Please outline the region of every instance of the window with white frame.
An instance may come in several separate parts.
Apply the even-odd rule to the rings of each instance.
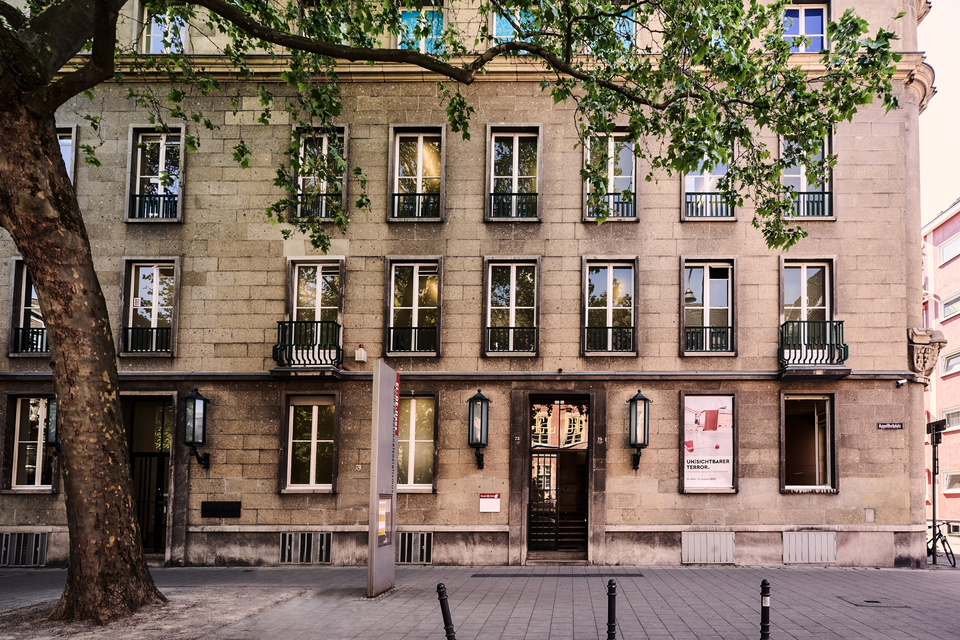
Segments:
[[[493,19],[493,38],[495,42],[500,43],[518,40],[518,35],[517,30],[514,25],[519,26],[521,32],[526,28],[530,28],[532,17],[530,13],[520,10],[511,10],[509,14],[494,14]]]
[[[941,489],[942,493],[947,494],[960,494],[960,470],[952,470],[942,472]]]
[[[36,290],[23,261],[16,260],[14,270],[14,283],[16,294],[14,301],[14,326],[10,352],[18,354],[47,354],[49,350],[47,330],[42,315]]]
[[[720,163],[712,167],[702,161],[694,171],[686,174],[684,178],[684,217],[697,219],[706,218],[729,218],[734,216],[734,210],[724,199],[719,187],[719,182],[727,173],[727,163]]]
[[[946,320],[960,313],[960,292],[944,299],[941,303],[942,308],[941,321]]]
[[[332,490],[336,468],[335,459],[336,410],[333,397],[320,396],[318,397],[294,397],[289,400],[289,423],[287,449],[286,485],[288,489],[301,489]]]
[[[832,412],[832,398],[828,396],[785,396],[784,401],[782,452],[782,486],[789,490],[813,490],[827,488],[836,488],[834,469],[834,428]]]
[[[634,268],[632,264],[624,263],[591,263],[586,266],[586,311],[584,351],[589,352],[627,352],[635,350],[634,295]]]
[[[158,14],[151,14],[145,6],[142,10],[143,34],[141,42],[141,53],[150,54],[159,54],[178,53],[184,51],[184,41],[186,33],[186,25],[182,18]]]
[[[945,355],[942,359],[941,370],[941,376],[945,376],[960,371],[960,351]]]
[[[392,218],[399,219],[441,218],[442,148],[442,136],[440,130],[430,132],[396,132],[393,163],[395,169],[394,174]]]
[[[180,189],[181,146],[181,133],[175,130],[167,132],[143,131],[134,132],[134,149],[133,188],[129,213],[129,220],[176,220],[179,216],[178,200]]]
[[[537,267],[535,263],[501,263],[491,262],[488,266],[487,335],[487,352],[535,352],[537,348]]]
[[[600,168],[605,182],[605,191],[601,194],[607,215],[612,218],[636,218],[635,163],[634,145],[626,139],[626,134],[615,134],[603,137],[594,137],[588,145],[589,163],[593,168]],[[596,212],[588,207],[587,217],[596,217]],[[592,195],[595,184],[589,182],[589,190]]]
[[[73,129],[65,129],[57,128],[57,136],[61,154],[64,162],[68,177],[72,182],[74,177],[75,142]]]
[[[439,268],[436,262],[430,263],[391,263],[390,284],[390,319],[388,343],[391,352],[437,353],[439,344],[438,336],[439,316]]]
[[[317,263],[299,262],[294,264],[291,271],[292,285],[290,320],[278,323],[277,341],[273,349],[273,356],[279,367],[339,367],[342,363],[342,300],[341,293],[342,263]]]
[[[299,136],[298,177],[298,201],[296,212],[297,217],[308,217],[331,218],[337,206],[343,206],[343,199],[346,170],[344,148],[344,137],[341,130],[336,136],[314,131],[302,131]]]
[[[539,136],[535,133],[511,132],[494,132],[491,141],[491,197],[489,217],[495,219],[534,219],[538,217],[538,170]]]
[[[49,428],[56,428],[56,401],[51,397],[25,397],[16,399],[16,409],[11,488],[15,490],[46,488],[51,488],[53,480],[53,457],[46,447],[46,433]]]
[[[829,190],[827,182],[814,182],[810,180],[802,163],[799,162],[783,170],[782,181],[783,185],[792,189],[796,203],[794,214],[799,217],[827,217],[832,215]],[[820,163],[828,152],[827,142],[823,141],[817,151],[810,156],[811,163]]]
[[[960,428],[960,407],[956,408],[948,409],[941,412],[941,418],[946,420],[946,429],[953,429]]]
[[[399,40],[399,48],[416,50],[422,53],[439,54],[442,50],[443,12],[441,7],[427,6],[420,9],[401,9],[401,15],[402,31]]]
[[[685,285],[683,295],[684,321],[684,352],[729,352],[733,350],[732,299],[732,265],[727,263],[705,263],[687,262],[684,268]]]
[[[939,245],[938,247],[939,263],[942,264],[950,260],[960,254],[960,234],[957,234]]]
[[[172,352],[173,326],[175,306],[175,266],[173,262],[131,262],[129,266],[129,283],[123,344],[124,352],[143,354],[147,353],[168,354]]]
[[[791,45],[791,52],[798,53],[818,53],[826,48],[827,5],[789,5],[784,9],[783,28],[783,39],[788,41]]]
[[[434,469],[435,397],[402,397],[399,402],[398,443],[398,486],[407,489],[432,489],[434,478]]]
[[[824,322],[830,320],[832,316],[830,305],[830,280],[829,265],[825,263],[798,263],[784,266],[783,314],[785,322]]]

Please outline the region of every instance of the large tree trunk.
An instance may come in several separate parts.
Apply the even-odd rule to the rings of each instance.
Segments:
[[[0,224],[10,233],[33,280],[48,332],[60,424],[60,458],[66,501],[70,551],[67,585],[52,617],[62,619],[103,622],[132,613],[144,605],[166,601],[153,582],[144,560],[133,496],[130,457],[119,402],[116,354],[105,301],[95,272],[88,239],[76,198],[60,154],[53,115],[29,112],[17,91],[0,90]]]

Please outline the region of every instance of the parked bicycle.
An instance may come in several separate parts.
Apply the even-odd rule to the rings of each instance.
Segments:
[[[933,537],[927,541],[927,557],[933,556],[936,552],[937,543],[939,542],[947,559],[952,567],[956,567],[956,559],[947,538],[941,530],[945,523],[939,523]]]

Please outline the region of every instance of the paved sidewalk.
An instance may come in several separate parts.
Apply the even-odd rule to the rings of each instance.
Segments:
[[[446,584],[458,640],[606,639],[607,583],[611,577],[617,580],[618,639],[755,639],[759,637],[759,586],[764,578],[772,584],[772,638],[948,639],[960,637],[960,617],[953,605],[960,600],[960,571],[947,569],[909,570],[828,568],[648,567],[398,567],[396,589],[371,600],[365,597],[366,569],[319,567],[273,568],[185,568],[151,569],[158,586],[167,594],[185,594],[192,602],[203,602],[205,592],[227,587],[250,598],[250,615],[217,625],[214,614],[202,636],[218,640],[257,640],[277,638],[420,640],[445,638],[435,589],[438,581]],[[0,570],[0,612],[58,598],[65,574],[62,570],[10,570]],[[290,596],[264,607],[266,595],[282,590]],[[159,608],[152,618],[162,620],[165,612]],[[141,637],[132,629],[130,637]]]

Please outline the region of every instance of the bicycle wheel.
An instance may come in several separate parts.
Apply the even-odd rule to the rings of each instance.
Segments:
[[[956,559],[949,543],[945,536],[941,536],[941,540],[944,551],[947,559],[952,567],[956,567]]]

